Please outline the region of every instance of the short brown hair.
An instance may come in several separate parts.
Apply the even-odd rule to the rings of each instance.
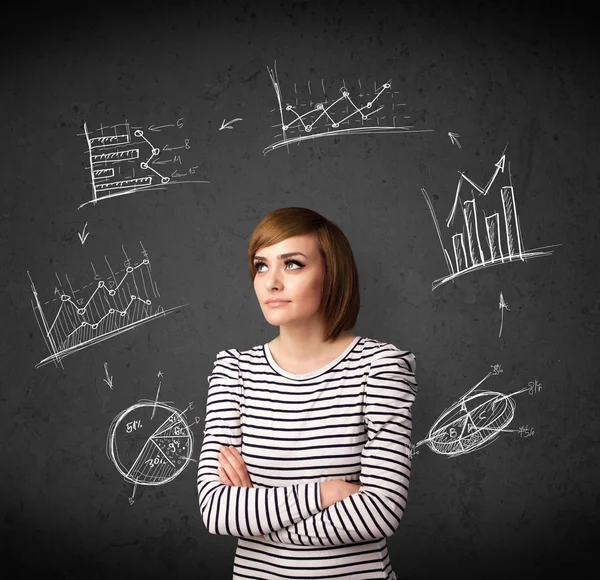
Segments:
[[[248,246],[247,257],[252,283],[257,273],[253,262],[255,253],[260,247],[273,245],[292,236],[316,233],[318,247],[324,260],[324,277],[322,291],[322,298],[319,311],[325,320],[325,341],[334,340],[341,332],[354,328],[360,307],[360,298],[358,274],[352,250],[347,238],[338,226],[313,210],[299,207],[285,207],[270,212],[260,221],[251,234]]]

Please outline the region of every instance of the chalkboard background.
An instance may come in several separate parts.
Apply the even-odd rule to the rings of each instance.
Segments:
[[[151,487],[126,482],[106,453],[107,434],[114,418],[143,399],[161,401],[185,412],[195,439],[194,459],[201,445],[208,376],[219,349],[246,349],[272,339],[278,331],[264,321],[248,276],[245,254],[249,234],[262,216],[280,206],[312,207],[342,227],[353,247],[361,281],[361,311],[354,331],[416,352],[420,390],[414,409],[414,443],[425,439],[438,417],[495,368],[483,387],[514,396],[514,419],[491,445],[451,458],[422,445],[417,447],[407,511],[396,534],[388,540],[393,567],[402,578],[453,577],[536,578],[556,572],[575,573],[591,560],[599,510],[598,417],[598,327],[600,300],[597,262],[600,176],[598,50],[591,14],[574,3],[531,2],[512,8],[500,3],[307,2],[262,4],[222,2],[178,3],[20,7],[4,25],[2,60],[2,290],[1,489],[2,569],[68,578],[230,578],[236,538],[208,535],[198,514],[193,461],[171,482]],[[448,271],[423,188],[427,192],[444,236],[461,171],[477,184],[486,185],[503,153],[512,181],[524,244],[528,249],[553,245],[553,255],[479,270],[432,289],[432,283]],[[50,354],[37,322],[32,282],[47,320],[52,321],[70,282],[75,298],[89,299],[95,281],[124,268],[125,253],[135,266],[144,258],[142,244],[152,265],[154,304],[177,310],[48,364],[36,366]],[[330,97],[343,85],[355,92],[359,78],[367,89],[391,81],[399,121],[423,132],[343,135],[309,140],[263,153],[276,139],[279,108],[269,73],[275,67],[286,99],[325,87]],[[160,154],[150,167],[191,181],[88,203],[94,195],[84,123],[90,131],[127,123],[140,129]]]

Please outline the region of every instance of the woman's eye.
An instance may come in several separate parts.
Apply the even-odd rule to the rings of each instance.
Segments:
[[[290,265],[288,264],[293,264],[299,267],[302,267],[302,264],[294,260],[290,260],[285,262],[286,266]]]
[[[300,268],[304,267],[303,264],[302,264],[295,260],[286,260],[285,263],[286,269],[289,264],[293,264]],[[256,262],[254,265],[256,271],[258,272],[262,271],[260,269],[261,266],[266,266],[266,264],[262,262]],[[288,268],[289,270],[293,270],[298,268]]]

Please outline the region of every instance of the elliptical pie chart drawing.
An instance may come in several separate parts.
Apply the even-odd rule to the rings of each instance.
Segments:
[[[494,391],[477,388],[493,373],[488,373],[482,380],[442,413],[431,427],[426,438],[416,444],[415,448],[424,443],[434,452],[451,457],[473,452],[490,444],[505,430],[514,417],[516,403],[512,397],[527,390],[527,387],[509,395]]]

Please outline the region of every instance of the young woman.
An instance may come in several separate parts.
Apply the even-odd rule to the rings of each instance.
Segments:
[[[199,460],[197,486],[201,516],[209,533],[239,537],[233,567],[233,579],[397,579],[390,563],[386,540],[397,529],[406,505],[411,466],[411,407],[417,391],[414,355],[391,344],[347,332],[355,325],[360,303],[357,271],[349,241],[337,226],[311,209],[288,207],[271,212],[255,227],[248,245],[248,264],[256,295],[267,323],[279,327],[279,335],[272,341],[241,352],[233,349],[218,351],[209,383],[203,441]]]

